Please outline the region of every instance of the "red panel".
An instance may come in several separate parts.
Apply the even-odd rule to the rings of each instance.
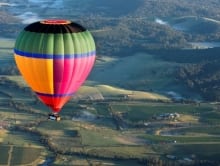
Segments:
[[[54,113],[58,113],[62,110],[61,109],[66,102],[71,98],[71,96],[59,97],[48,96],[44,96],[38,95],[39,99],[46,105],[51,108]]]

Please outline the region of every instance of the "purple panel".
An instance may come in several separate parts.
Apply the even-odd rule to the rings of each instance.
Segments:
[[[54,81],[54,94],[59,94],[59,90],[62,85],[62,81],[64,73],[64,59],[54,59],[53,61]]]

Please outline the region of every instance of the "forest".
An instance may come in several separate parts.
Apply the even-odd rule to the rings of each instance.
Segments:
[[[101,3],[95,0],[91,0],[92,4],[88,4],[91,10],[82,12],[76,20],[77,21],[92,31],[97,42],[98,54],[100,55],[119,56],[123,56],[122,53],[126,56],[128,52],[134,52],[137,50],[168,48],[186,48],[190,47],[188,42],[205,41],[220,41],[220,23],[216,20],[220,20],[220,12],[218,9],[219,1],[215,0],[205,1],[198,1],[200,0],[190,1],[171,0],[151,1],[140,0],[133,2],[129,2],[122,10],[120,7],[124,2],[124,0],[102,1]],[[18,18],[8,13],[7,10],[2,10],[0,18],[0,33],[7,37],[13,38],[18,35],[19,31],[24,25],[21,25]],[[174,29],[171,25],[187,21],[191,17],[195,17],[194,20],[190,20],[195,23],[189,31],[182,31]],[[166,21],[169,24],[159,24],[154,20],[158,18]]]
[[[178,49],[174,50],[174,49],[149,50],[148,53],[154,54],[156,56],[166,61],[182,64],[176,71],[174,74],[176,78],[176,82],[180,84],[184,84],[192,90],[202,95],[205,100],[210,101],[219,101],[220,99],[220,59],[219,55],[220,49],[218,46],[217,48],[201,49],[190,49],[182,50]]]

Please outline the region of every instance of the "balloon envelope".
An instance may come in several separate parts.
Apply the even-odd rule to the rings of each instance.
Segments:
[[[37,95],[42,102],[51,108],[54,113],[58,113],[66,102],[68,101],[84,82],[89,74],[94,64],[96,52],[94,40],[90,32],[80,25],[66,20],[45,20],[30,24],[20,33],[16,40],[14,51],[14,55],[17,66],[21,74],[27,83]]]

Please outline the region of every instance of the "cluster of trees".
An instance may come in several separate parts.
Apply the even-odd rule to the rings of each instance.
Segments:
[[[18,75],[19,74],[18,67],[17,69],[16,65],[3,65],[5,66],[0,66],[0,75]]]
[[[184,82],[187,86],[195,91],[199,92],[206,100],[215,101],[220,101],[220,68],[219,64],[220,62],[219,60],[215,62],[207,62],[196,64],[189,64],[184,66],[179,69],[178,73],[178,77],[180,81]]]
[[[98,54],[102,54],[114,56],[123,56],[130,55],[134,52],[148,49],[175,48],[184,48],[189,47],[188,42],[199,41],[220,41],[220,35],[219,31],[220,27],[220,24],[214,21],[201,19],[192,28],[189,32],[178,31],[167,25],[163,25],[153,22],[156,17],[168,20],[176,17],[191,16],[200,17],[198,18],[206,17],[218,20],[220,20],[220,13],[217,7],[220,3],[216,0],[211,0],[211,2],[206,1],[202,2],[198,0],[189,3],[184,1],[178,0],[146,1],[140,0],[138,1],[126,3],[127,8],[122,10],[118,4],[124,3],[124,1],[114,2],[116,1],[109,2],[103,1],[101,5],[105,6],[108,3],[109,8],[114,9],[114,12],[107,11],[110,9],[102,8],[98,9],[95,14],[86,18],[82,18],[82,23],[92,30],[97,29],[101,31],[94,31],[93,33],[96,39]],[[98,7],[101,4],[97,4]]]
[[[219,32],[220,28],[220,24],[215,23],[215,25],[211,22],[207,22],[197,23],[189,32],[183,31],[177,31],[171,27],[167,25],[162,25],[148,19],[133,18],[131,19],[124,17],[117,20],[104,20],[103,18],[99,18],[94,21],[88,22],[88,26],[92,29],[100,29],[100,31],[94,31],[93,34],[95,38],[97,46],[98,54],[103,54],[113,56],[126,56],[138,51],[144,51],[147,49],[173,49],[190,48],[190,42],[215,41],[215,42],[220,40],[220,34]]]
[[[177,31],[167,25],[163,25],[153,22],[156,17],[164,19],[169,19],[174,17],[191,16],[206,17],[218,20],[220,20],[220,12],[218,9],[219,1],[215,0],[200,2],[202,1],[196,0],[188,3],[188,1],[174,0],[151,1],[139,0],[129,2],[125,4],[125,0],[114,0],[110,1],[104,0],[100,2],[93,1],[89,11],[84,11],[86,14],[77,21],[92,31],[95,30],[93,33],[95,37],[97,45],[98,55],[104,54],[114,56],[125,56],[137,50],[140,51],[151,48],[151,49],[166,48],[179,48],[188,47],[187,43],[193,41],[220,40],[220,36],[218,24],[202,24],[202,26],[195,26],[200,29],[194,29],[200,33],[198,34],[192,34],[189,32],[185,32]],[[8,36],[9,37],[16,37],[22,26],[18,24],[18,19],[12,16],[7,11],[0,12],[0,22],[1,23],[0,33]],[[207,28],[211,30],[215,33],[206,33]],[[96,6],[95,11],[93,11],[93,6]],[[208,25],[208,28],[203,26]]]
[[[140,163],[144,165],[151,166],[187,166],[185,165],[190,166],[215,166],[220,164],[220,162],[218,161],[201,160],[194,160],[191,162],[183,161],[173,160],[169,160],[163,159],[156,157],[149,157],[149,158],[144,160],[140,160]]]
[[[91,27],[90,29],[100,29],[100,31],[92,31],[96,41],[99,56],[101,54],[112,56],[125,56],[130,55],[134,52],[141,51],[148,49],[169,48],[180,48],[187,47],[187,42],[186,38],[183,33],[176,31],[168,26],[164,26],[148,20],[149,19],[141,19],[135,18],[130,19],[125,17],[117,20],[105,20],[100,18],[87,24]]]
[[[147,52],[152,53],[159,57],[157,58],[162,58],[163,60],[172,62],[179,63],[181,64],[179,68],[177,69],[176,73],[174,73],[176,78],[179,83],[184,84],[192,90],[196,92],[197,92],[203,96],[203,98],[209,101],[220,101],[220,58],[219,56],[220,48],[211,48],[209,49],[177,50],[150,50]]]
[[[31,88],[29,88],[22,86],[6,77],[2,76],[1,78],[0,76],[0,85],[6,87],[10,89],[12,88],[18,90],[22,90],[20,91],[26,92],[30,94],[34,94],[33,93],[30,89]]]
[[[30,96],[34,100],[34,104],[36,104],[40,103],[40,101],[37,97],[35,93],[28,87],[26,87],[22,86],[15,82],[11,80],[6,77],[2,76],[1,78],[0,76],[0,86],[11,89],[16,89],[17,91],[21,91],[21,93],[25,93]],[[14,100],[12,100],[9,102],[9,106],[13,106],[16,110],[21,110],[26,111],[30,110],[30,112],[33,112],[33,110],[29,108],[25,108],[27,107],[21,104],[19,106],[14,102],[12,101]],[[11,92],[6,92],[6,91],[4,92],[0,92],[1,93],[7,97],[12,99],[14,97],[13,96]]]
[[[195,0],[189,2],[189,0],[185,1],[179,0],[162,0],[158,1],[152,0],[145,1],[147,0],[139,0],[126,2],[123,0],[114,0],[110,1],[106,0],[99,2],[96,0],[92,0],[92,3],[89,4],[90,10],[88,11],[83,11],[87,14],[85,15],[91,14],[91,13],[100,15],[104,17],[119,17],[125,15],[129,16],[133,15],[137,17],[142,16],[149,17],[147,18],[152,18],[156,16],[159,17],[168,17],[172,16],[176,17],[188,15],[198,15],[202,17],[209,17],[217,19],[220,19],[220,11],[217,9],[220,4],[218,0],[211,0],[207,1]]]
[[[143,3],[144,2],[143,0],[129,1],[128,3],[123,0],[110,0],[112,1],[107,0],[97,1],[98,0],[93,0],[93,2],[91,4],[90,10],[88,11],[89,15],[91,12],[95,14],[97,13],[103,16],[108,17],[118,17],[124,15],[128,15],[131,13],[135,12],[136,9],[140,7]]]
[[[143,0],[143,2],[142,6],[138,9],[136,13],[139,15],[144,15],[150,17],[156,17],[154,16],[161,17],[168,17],[172,16],[176,17],[190,15],[197,15],[203,17],[207,17],[214,18],[220,20],[220,11],[217,9],[220,4],[218,0],[211,0],[207,1],[195,0],[191,1],[187,0],[186,1],[178,0],[164,0],[156,1],[152,0],[146,1]]]

